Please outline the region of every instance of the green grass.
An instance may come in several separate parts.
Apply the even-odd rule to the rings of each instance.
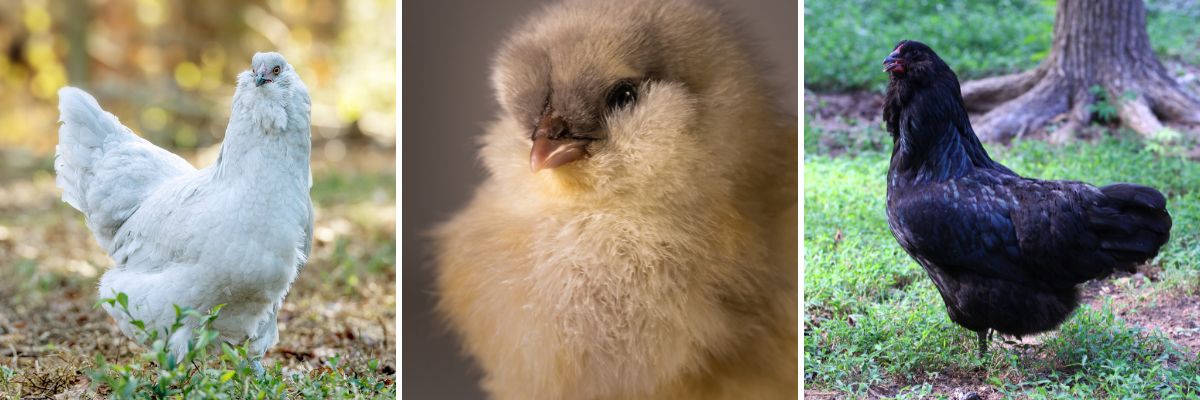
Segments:
[[[1147,31],[1151,39],[1152,47],[1159,56],[1177,59],[1190,64],[1200,64],[1200,24],[1195,24],[1200,18],[1200,2],[1193,0],[1148,0],[1147,5]]]
[[[311,195],[314,202],[322,206],[341,204],[367,202],[377,195],[392,196],[395,192],[396,179],[394,171],[373,171],[365,172],[332,170],[327,173],[314,179]]]
[[[806,143],[805,180],[805,388],[841,390],[858,396],[867,395],[869,386],[898,385],[901,393],[919,397],[930,392],[929,382],[941,374],[980,379],[1008,396],[1039,398],[1079,397],[1086,398],[1200,398],[1200,363],[1162,336],[1136,328],[1114,316],[1110,306],[1095,310],[1085,307],[1033,349],[1025,352],[993,345],[987,358],[977,358],[975,334],[950,322],[939,295],[921,268],[901,250],[887,228],[885,209],[885,178],[889,155],[874,144],[851,150],[847,155],[832,158],[815,143]],[[1048,179],[1077,179],[1099,184],[1127,181],[1151,185],[1166,192],[1175,223],[1170,241],[1157,262],[1163,267],[1162,280],[1151,284],[1157,289],[1196,291],[1200,265],[1200,164],[1179,157],[1159,154],[1129,138],[1109,138],[1096,142],[1056,146],[1034,141],[1017,141],[1010,147],[988,146],[994,157],[1024,175]]]
[[[952,66],[962,80],[1030,68],[1044,57],[1049,48],[1053,23],[1054,6],[1027,1],[971,1],[945,2],[929,0],[906,0],[884,3],[866,0],[812,0],[805,2],[804,39],[805,85],[816,90],[872,89],[881,91],[886,83],[886,75],[881,70],[881,62],[899,40],[905,39],[918,40],[931,46]]]
[[[949,2],[930,0],[900,0],[889,2],[862,0],[811,0],[804,3],[804,59],[806,87],[821,91],[861,89],[882,91],[886,83],[886,75],[880,71],[882,60],[899,40],[909,39],[921,41],[931,46],[965,80],[1027,69],[1037,65],[1048,53],[1052,39],[1055,5],[1053,1],[1022,1],[1016,0],[992,1],[976,0]],[[1147,28],[1153,47],[1159,55],[1194,63],[1200,62],[1200,26],[1194,23],[1200,16],[1200,4],[1195,1],[1168,1],[1160,0],[1147,3]]]
[[[211,329],[211,324],[220,317],[219,312],[223,304],[206,313],[175,306],[176,323],[167,330],[160,332],[146,327],[138,320],[131,321],[146,339],[143,343],[147,349],[141,356],[141,360],[110,363],[101,355],[96,356],[95,367],[83,371],[91,378],[91,390],[107,389],[112,399],[168,398],[215,398],[272,399],[288,397],[308,399],[349,398],[395,398],[396,390],[392,380],[381,378],[369,371],[348,370],[339,365],[339,357],[335,356],[325,360],[325,365],[306,374],[285,372],[278,365],[258,376],[252,369],[245,345],[231,345],[217,340],[218,333]],[[169,352],[168,338],[189,319],[199,321],[200,327],[194,331],[195,338],[183,360],[177,360]],[[100,301],[128,314],[127,297],[123,292]],[[376,369],[380,361],[372,359],[366,363],[370,370]]]

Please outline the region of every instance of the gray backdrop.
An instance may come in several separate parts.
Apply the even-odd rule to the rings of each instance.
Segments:
[[[498,109],[488,81],[490,60],[499,43],[521,18],[549,1],[529,0],[488,1],[449,0],[409,2],[402,4],[402,211],[402,345],[403,359],[402,396],[408,399],[479,399],[484,397],[478,386],[479,370],[459,352],[455,339],[439,325],[432,311],[432,276],[429,244],[424,233],[465,204],[477,183],[483,179],[483,170],[476,158],[476,137]],[[743,20],[760,57],[773,66],[768,80],[778,86],[779,104],[795,115],[797,108],[797,81],[798,39],[797,2],[793,0],[723,0],[717,2]]]

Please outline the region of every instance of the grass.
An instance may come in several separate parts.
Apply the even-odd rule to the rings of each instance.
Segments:
[[[1190,64],[1200,64],[1200,25],[1195,24],[1196,19],[1200,19],[1200,3],[1195,0],[1147,0],[1147,30],[1153,48],[1158,56],[1178,60]]]
[[[1010,397],[1047,398],[1200,398],[1200,361],[1160,333],[1144,330],[1115,316],[1113,305],[1084,306],[1057,331],[1044,336],[1040,345],[1008,347],[994,345],[986,358],[977,357],[974,334],[950,322],[938,293],[921,268],[901,250],[887,228],[885,209],[885,178],[889,155],[871,143],[834,157],[816,142],[806,142],[805,179],[805,380],[807,389],[832,389],[863,397],[878,387],[895,387],[899,395],[919,397],[931,393],[931,383],[949,377],[979,381]],[[1024,175],[1048,179],[1080,179],[1099,184],[1127,181],[1151,185],[1165,192],[1175,222],[1172,238],[1156,262],[1162,269],[1160,281],[1149,283],[1146,290],[1167,293],[1195,293],[1200,272],[1200,169],[1200,164],[1174,155],[1156,153],[1134,139],[1125,137],[1059,146],[1033,141],[1017,141],[1010,147],[988,146],[994,157]],[[808,126],[806,135],[830,134]]]
[[[149,369],[142,362],[110,364],[101,355],[96,357],[94,368],[84,371],[91,380],[93,388],[107,388],[111,397],[119,399],[152,398],[197,398],[231,396],[237,398],[282,398],[291,393],[302,398],[321,399],[332,398],[387,397],[396,395],[391,380],[371,374],[350,373],[339,367],[339,358],[335,356],[325,361],[325,365],[306,374],[292,372],[286,374],[278,363],[269,371],[260,375],[253,371],[246,347],[217,342],[218,333],[210,328],[218,318],[222,304],[205,313],[175,306],[175,325],[161,332],[144,327],[139,320],[131,321],[145,338],[142,345],[148,349],[141,356],[142,361],[149,361],[152,365]],[[168,338],[183,326],[185,319],[199,320],[199,328],[194,331],[196,339],[189,347],[182,360],[176,360],[168,350]],[[115,296],[100,301],[128,314],[127,295],[120,293]],[[380,363],[376,358],[367,362],[373,370]],[[218,349],[216,354],[208,353]]]
[[[886,74],[880,73],[881,61],[900,39],[921,40],[933,48],[954,68],[962,81],[1032,68],[1048,54],[1052,38],[1055,7],[1054,1],[1008,0],[994,2],[979,0],[948,2],[929,0],[897,0],[884,7],[880,2],[865,0],[811,0],[804,3],[804,47],[805,86],[818,91],[845,90],[870,90],[882,92],[886,84]],[[1200,27],[1193,22],[1200,17],[1200,4],[1193,0],[1159,0],[1147,2],[1147,29],[1156,54],[1194,64],[1200,63]]]
[[[144,346],[124,337],[104,311],[96,308],[96,281],[112,262],[87,231],[79,213],[60,201],[48,159],[39,158],[16,167],[0,158],[0,163],[0,248],[0,330],[0,398],[208,398],[391,399],[397,394],[395,349],[395,198],[394,149],[366,145],[353,149],[353,159],[327,160],[315,151],[313,198],[316,208],[313,252],[279,312],[279,342],[262,360],[267,373],[260,377],[250,372],[244,349],[226,344],[201,347],[180,363],[168,360],[162,346],[149,339]],[[198,317],[217,313],[180,310]]]

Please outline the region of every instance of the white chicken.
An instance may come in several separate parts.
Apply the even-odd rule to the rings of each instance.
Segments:
[[[250,70],[239,74],[226,136],[216,163],[199,171],[179,157],[135,135],[113,115],[102,110],[93,96],[70,86],[59,90],[60,127],[55,166],[58,186],[63,190],[63,200],[83,213],[88,227],[116,264],[99,279],[99,295],[103,298],[125,293],[129,313],[108,305],[104,306],[126,336],[143,339],[131,321],[141,320],[147,330],[165,332],[175,321],[174,305],[204,311],[225,304],[213,326],[224,342],[247,343],[254,370],[262,374],[260,359],[277,341],[276,313],[309,253],[312,241],[313,211],[310,198],[310,97],[294,68],[278,53],[258,53],[253,57]],[[167,344],[175,360],[183,360],[198,321],[186,319],[184,327],[169,337]]]

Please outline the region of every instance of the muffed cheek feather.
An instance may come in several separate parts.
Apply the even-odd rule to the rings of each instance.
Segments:
[[[656,83],[651,85],[634,107],[624,109],[612,114],[606,119],[611,143],[614,151],[622,153],[638,152],[646,144],[687,134],[692,130],[696,117],[696,99],[680,83]]]
[[[253,84],[253,74],[249,71],[244,71],[237,76],[237,87],[245,87]]]
[[[621,168],[621,174],[612,176],[613,183],[628,180],[638,182],[648,179],[661,183],[672,183],[669,177],[675,174],[688,175],[704,166],[704,149],[701,142],[709,139],[696,130],[698,125],[698,112],[694,96],[678,83],[653,83],[634,107],[612,114],[607,120],[609,138],[603,153],[595,158],[606,157],[605,163]]]

